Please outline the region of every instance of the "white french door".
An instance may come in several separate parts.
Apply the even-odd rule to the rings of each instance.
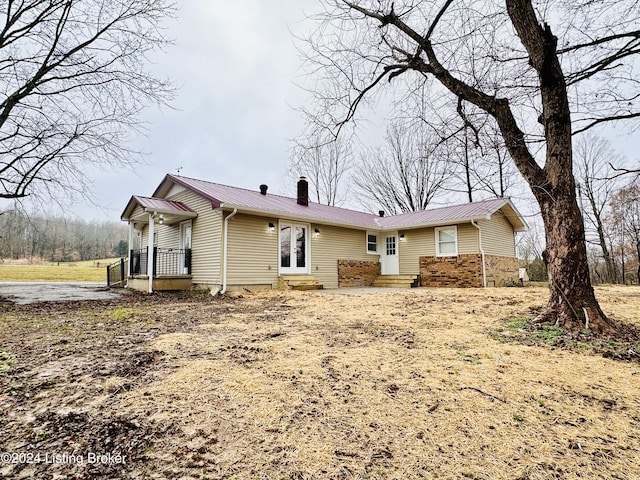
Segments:
[[[309,274],[309,226],[303,224],[287,223],[281,222],[279,225],[279,272],[282,274]]]

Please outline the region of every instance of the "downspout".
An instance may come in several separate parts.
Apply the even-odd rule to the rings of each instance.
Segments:
[[[226,293],[227,287],[227,267],[228,245],[228,223],[231,218],[237,214],[237,208],[234,208],[233,212],[225,218],[224,223],[223,249],[223,281],[222,290],[218,293],[222,294]]]
[[[482,263],[483,286],[484,287],[486,288],[487,284],[486,276],[485,257],[485,253],[482,244],[482,235],[480,227],[474,220],[471,220],[471,224],[478,229],[479,237],[479,249],[481,253]]]

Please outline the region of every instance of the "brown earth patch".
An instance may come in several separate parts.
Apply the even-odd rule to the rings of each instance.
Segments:
[[[54,303],[20,306],[0,303],[0,451],[17,454],[0,464],[2,478],[31,478],[336,479],[376,478],[481,479],[640,479],[640,386],[640,364],[631,354],[614,356],[634,348],[633,337],[610,347],[611,359],[590,344],[587,337],[552,343],[563,334],[548,329],[532,343],[532,331],[523,320],[546,301],[546,289],[425,289],[369,295],[335,295],[325,292],[261,292],[216,298],[196,293],[143,295],[134,293],[112,301]],[[597,290],[605,311],[618,320],[639,325],[640,288],[608,287]],[[11,462],[38,454],[80,455],[85,462]],[[87,464],[88,453],[101,453],[109,462]]]

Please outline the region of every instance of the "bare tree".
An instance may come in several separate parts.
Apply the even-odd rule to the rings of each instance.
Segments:
[[[487,122],[469,129],[468,125],[463,127],[461,136],[450,139],[448,143],[454,143],[457,154],[452,156],[452,160],[456,162],[459,166],[457,174],[459,181],[456,185],[463,185],[466,198],[470,202],[481,197],[504,197],[508,195],[516,183],[516,171],[500,133],[494,123]],[[460,192],[462,188],[454,188],[454,191]]]
[[[291,177],[305,176],[309,182],[311,189],[311,194],[315,196],[317,203],[333,206],[341,206],[346,199],[346,174],[351,169],[352,153],[348,144],[340,138],[334,139],[327,139],[318,135],[307,145],[299,144],[294,148],[292,160],[289,167],[289,173]]]
[[[143,108],[151,103],[164,104],[173,96],[173,87],[167,82],[155,77],[145,69],[149,53],[168,44],[161,29],[161,21],[174,13],[174,6],[166,0],[0,0],[0,198],[22,198],[33,194],[48,198],[68,192],[86,195],[85,187],[89,165],[105,168],[131,164],[138,160],[137,153],[128,147],[129,139],[143,130],[139,115]]]
[[[543,257],[544,248],[543,233],[543,229],[539,222],[539,218],[529,219],[529,229],[516,237],[516,247],[521,266],[526,268],[531,281],[541,282],[548,281],[548,274]]]
[[[309,59],[322,76],[318,84],[318,110],[333,112],[312,117],[310,121],[319,123],[338,118],[337,127],[354,119],[361,108],[388,84],[405,92],[417,84],[428,82],[449,92],[455,106],[459,101],[491,117],[500,131],[512,160],[529,185],[539,205],[545,229],[545,258],[549,273],[550,297],[545,312],[537,318],[571,330],[589,328],[599,334],[616,334],[616,327],[602,311],[595,297],[589,274],[583,221],[577,201],[573,167],[572,134],[607,122],[637,119],[640,113],[633,101],[637,96],[636,57],[640,51],[639,9],[636,0],[595,0],[587,2],[541,0],[534,6],[532,0],[507,0],[503,3],[473,0],[421,2],[382,0],[324,0],[324,13],[319,17],[322,34],[308,38],[314,54]]]
[[[616,187],[616,181],[610,178],[610,165],[616,165],[620,163],[620,157],[612,148],[608,140],[592,135],[584,135],[579,137],[575,143],[574,160],[576,166],[579,195],[586,200],[587,205],[583,205],[583,210],[588,224],[595,233],[605,266],[606,274],[603,280],[611,282],[616,280],[615,263],[610,252],[604,220],[611,197]]]
[[[364,152],[354,182],[358,189],[361,202],[367,207],[371,207],[372,202],[380,206],[387,212],[393,214],[424,210],[443,189],[452,172],[448,156],[443,156],[442,145],[434,145],[429,137],[421,130],[394,125],[387,130],[384,146]]]
[[[499,131],[494,128],[496,124],[490,123],[485,130],[481,138],[483,143],[481,152],[482,158],[476,158],[474,174],[479,185],[478,189],[482,190],[496,197],[505,197],[509,195],[513,187],[517,183],[516,176],[517,172],[512,161]]]
[[[624,255],[627,245],[627,241],[631,245],[631,249],[634,253],[637,270],[636,269],[637,282],[640,283],[640,182],[635,181],[625,187],[620,189],[612,196],[611,201],[612,212],[611,213],[612,219],[620,235],[620,243],[619,247],[621,252],[623,283],[625,283],[625,260]]]

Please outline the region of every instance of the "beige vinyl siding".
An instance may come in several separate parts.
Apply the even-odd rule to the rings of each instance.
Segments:
[[[170,225],[161,225],[156,223],[154,228],[158,236],[158,242],[157,246],[160,248],[172,248],[176,249],[180,247],[180,224]]]
[[[182,202],[196,212],[198,216],[192,220],[192,273],[193,283],[202,286],[214,287],[221,285],[222,231],[222,211],[212,209],[211,202],[188,190],[184,190],[167,199],[174,201]],[[178,230],[178,242],[175,247],[179,247],[179,230],[180,226],[178,222],[175,226]]]
[[[399,232],[405,235],[404,239],[399,241],[399,273],[403,275],[415,275],[419,274],[419,257],[424,256],[435,256],[436,252],[435,247],[435,239],[434,228],[425,228],[423,229],[409,230]]]
[[[154,229],[156,235],[157,233],[158,242],[156,246],[162,248],[179,248],[179,225],[161,225],[155,222]],[[146,248],[149,244],[149,224],[145,224],[142,231],[142,248]]]
[[[338,277],[337,264],[338,260],[353,260],[373,262],[379,262],[379,255],[366,253],[366,232],[362,230],[357,230],[332,226],[311,224],[311,272],[325,288],[338,288]],[[314,234],[316,227],[320,232],[319,237]],[[380,248],[380,234],[378,234],[378,248]]]
[[[482,240],[483,248],[486,254],[515,257],[515,241],[513,228],[511,224],[500,210],[492,215],[490,220],[478,222],[482,230]]]
[[[407,275],[415,275],[419,274],[419,258],[422,256],[436,256],[435,233],[435,227],[428,228],[400,231],[399,233],[404,234],[404,239],[399,241],[399,254],[400,274]],[[478,231],[472,224],[457,224],[458,254],[468,254],[479,253],[478,242]]]
[[[145,224],[142,230],[141,239],[141,247],[142,249],[146,248],[149,244],[149,224]]]
[[[471,224],[457,224],[458,248],[458,254],[475,254],[480,253],[478,237],[479,233],[477,228]]]
[[[143,208],[139,205],[135,207],[129,218],[135,218],[142,214],[144,212]]]
[[[134,235],[137,235],[138,232],[141,232],[140,244],[137,248],[145,248],[148,244],[148,225],[143,225],[141,228],[134,231]],[[144,213],[143,207],[137,205],[130,216],[130,218],[138,217]]]
[[[227,282],[228,286],[245,285],[269,285],[273,288],[278,288],[278,230],[272,232],[269,228],[269,223],[279,224],[277,219],[247,215],[239,213],[228,220],[228,254],[227,263],[228,267]]]

